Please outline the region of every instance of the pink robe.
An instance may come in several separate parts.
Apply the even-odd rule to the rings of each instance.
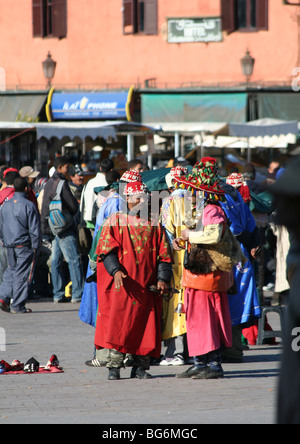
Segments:
[[[194,356],[203,355],[218,349],[223,345],[226,347],[232,347],[232,338],[231,319],[227,294],[227,290],[233,285],[233,280],[232,273],[228,273],[220,271],[203,275],[193,275],[192,277],[190,272],[184,270],[183,281],[186,288],[185,292],[187,337],[188,350],[190,356]],[[204,209],[203,220],[203,226],[214,224],[226,224],[226,218],[224,212],[220,207],[213,205],[209,205]]]

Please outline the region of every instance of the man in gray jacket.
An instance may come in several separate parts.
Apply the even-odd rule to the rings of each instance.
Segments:
[[[4,274],[3,281],[0,286],[0,308],[4,311],[9,311],[14,314],[23,313],[29,313],[32,311],[24,306],[28,298],[30,283],[31,285],[34,270],[36,251],[40,245],[41,241],[41,236],[40,219],[35,205],[27,199],[26,195],[28,187],[27,179],[18,176],[14,181],[15,195],[2,206],[0,212],[0,239],[7,252],[8,267]],[[12,299],[11,304],[9,310],[10,299]]]

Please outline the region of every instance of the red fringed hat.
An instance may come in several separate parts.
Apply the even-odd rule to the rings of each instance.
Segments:
[[[188,171],[187,167],[182,166],[178,165],[180,166],[173,167],[170,171],[170,174],[172,178],[177,177],[175,176],[180,176],[187,175]]]
[[[174,185],[173,180],[177,177],[179,177],[184,176],[188,174],[188,170],[186,167],[182,166],[178,165],[180,166],[173,167],[170,171],[166,176],[165,178],[168,188],[172,188]]]
[[[144,183],[137,181],[134,182],[131,182],[126,185],[124,191],[124,195],[132,196],[133,195],[139,195],[145,193]]]
[[[201,159],[201,161],[196,163],[193,168],[192,173],[186,176],[177,177],[173,178],[176,184],[176,188],[183,188],[195,193],[198,190],[203,191],[206,195],[209,200],[216,201],[224,201],[225,197],[224,198],[225,192],[221,187],[219,179],[217,173],[217,164],[216,159],[210,157],[206,157]]]
[[[142,182],[142,177],[140,173],[134,170],[130,170],[124,172],[120,179],[121,181],[130,182]]]
[[[247,203],[251,201],[251,197],[249,188],[245,182],[242,174],[240,173],[232,173],[231,175],[227,177],[226,182],[228,184],[232,186],[238,190],[242,196],[245,203],[246,202]]]

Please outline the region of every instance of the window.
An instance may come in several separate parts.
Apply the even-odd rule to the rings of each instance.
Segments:
[[[221,0],[221,8],[222,24],[223,30],[229,33],[233,32],[237,30],[244,31],[251,31],[268,30],[268,0]]]
[[[157,0],[123,0],[123,34],[136,34],[138,33],[148,35],[155,35],[158,33]]]
[[[33,19],[33,37],[52,37],[61,38],[66,37],[67,33],[67,0],[32,0],[32,7],[33,11],[32,15]]]

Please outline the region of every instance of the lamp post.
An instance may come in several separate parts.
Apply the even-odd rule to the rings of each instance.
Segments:
[[[252,57],[251,56],[248,49],[247,50],[245,55],[241,60],[241,64],[244,76],[246,77],[247,87],[248,88],[249,83],[251,76],[252,76],[255,62],[255,59]]]
[[[51,81],[54,77],[56,66],[57,62],[52,59],[50,52],[49,51],[47,57],[42,63],[44,75],[47,81],[47,85],[49,89],[51,86]]]

